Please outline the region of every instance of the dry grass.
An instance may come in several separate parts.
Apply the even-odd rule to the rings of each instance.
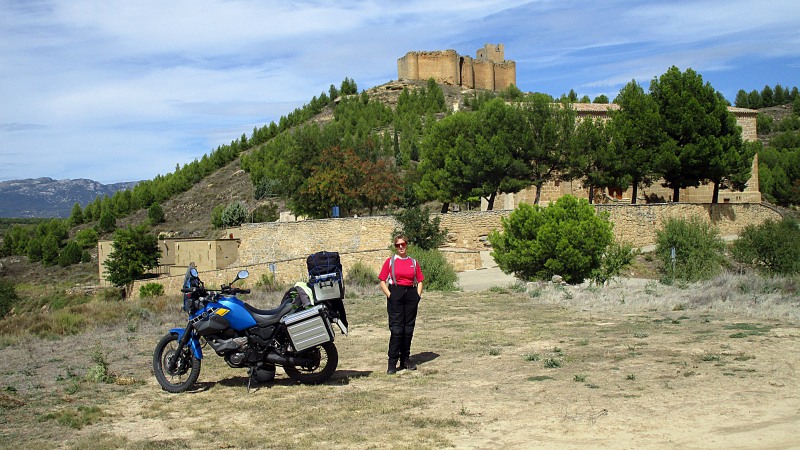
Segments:
[[[541,447],[652,447],[696,445],[702,435],[703,447],[756,446],[795,446],[800,409],[797,352],[800,348],[797,281],[726,275],[701,285],[670,287],[650,281],[629,280],[603,288],[530,284],[474,293],[425,293],[413,349],[420,370],[385,375],[386,330],[385,301],[373,288],[355,289],[346,301],[352,330],[349,337],[336,336],[341,365],[329,384],[310,387],[293,383],[279,369],[276,381],[246,392],[246,371],[228,368],[220,358],[207,354],[196,390],[175,396],[161,391],[150,372],[152,350],[162,333],[181,322],[178,303],[158,313],[170,300],[149,301],[153,312],[139,316],[133,328],[129,323],[55,340],[22,337],[0,351],[4,366],[0,371],[0,447],[129,448],[516,448],[534,445]],[[264,308],[277,302],[278,294],[251,295],[251,302]],[[106,366],[109,383],[87,381],[99,364]]]

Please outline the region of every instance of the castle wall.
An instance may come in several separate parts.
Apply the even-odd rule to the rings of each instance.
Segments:
[[[495,65],[491,61],[476,59],[473,63],[475,89],[495,90],[495,71],[494,73]]]
[[[513,61],[507,61],[496,64],[494,68],[495,76],[494,85],[499,91],[511,85],[517,86],[516,75],[516,63]]]
[[[418,52],[409,52],[403,57],[398,60],[398,73],[400,79],[419,79]]]
[[[468,56],[459,56],[454,50],[409,52],[403,57],[398,59],[398,79],[419,80],[427,80],[431,78],[442,84],[457,85],[472,89],[502,90],[512,84],[516,85],[516,66],[514,61],[505,61],[504,56],[504,44],[486,44],[483,48],[478,50],[474,59]]]
[[[461,57],[460,66],[461,78],[460,85],[464,87],[464,88],[473,89],[475,88],[474,70],[474,61],[471,57],[467,56]]]
[[[438,83],[453,85],[458,85],[460,81],[460,62],[458,54],[453,50],[445,50],[443,51],[421,52],[409,52],[402,58],[398,59],[398,73],[399,79],[405,79],[426,80],[432,78]]]

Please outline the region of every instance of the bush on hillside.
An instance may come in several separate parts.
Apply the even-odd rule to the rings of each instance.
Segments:
[[[781,274],[786,275],[800,273],[800,223],[788,216],[779,221],[768,220],[758,226],[750,225],[745,228],[737,241],[733,244],[732,249],[733,256],[736,261],[750,265],[770,274]]]
[[[222,213],[222,223],[224,227],[238,227],[247,220],[248,213],[246,208],[241,202],[234,202],[227,206]]]
[[[370,267],[360,261],[357,261],[351,266],[346,275],[345,280],[347,284],[351,284],[359,286],[375,286],[378,282],[378,274]]]
[[[409,246],[408,251],[408,255],[417,260],[420,267],[425,278],[423,285],[425,290],[438,291],[458,291],[457,283],[458,277],[452,265],[448,263],[443,254],[437,249],[428,250]]]
[[[598,215],[588,201],[568,195],[560,198],[552,205],[545,207],[523,203],[507,218],[502,219],[503,233],[495,230],[489,236],[489,240],[494,249],[492,255],[500,268],[506,273],[512,273],[518,278],[525,280],[549,280],[555,275],[560,275],[567,283],[579,284],[601,266],[602,256],[608,246],[613,240],[612,225],[605,214]]]
[[[14,285],[9,281],[0,279],[0,318],[4,317],[14,306],[14,305],[19,299]]]
[[[656,249],[656,255],[663,264],[664,282],[670,283],[674,280],[692,282],[709,279],[720,272],[725,261],[723,254],[725,245],[718,232],[710,223],[694,215],[689,220],[672,218],[665,221],[662,229],[657,230]],[[672,252],[675,248],[675,257],[673,265]]]
[[[164,287],[161,283],[149,282],[151,283],[146,283],[140,286],[139,292],[140,298],[147,298],[156,297],[164,295]]]

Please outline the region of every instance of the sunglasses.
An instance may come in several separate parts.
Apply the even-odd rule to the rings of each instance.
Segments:
[[[396,243],[395,246],[397,248],[406,247],[407,245],[407,243]]]

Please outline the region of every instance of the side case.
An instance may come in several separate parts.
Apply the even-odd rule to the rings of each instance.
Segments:
[[[293,345],[296,351],[301,351],[315,346],[320,344],[334,340],[334,335],[330,323],[325,315],[321,313],[323,306],[319,305],[302,311],[284,316],[281,320],[287,327]]]

